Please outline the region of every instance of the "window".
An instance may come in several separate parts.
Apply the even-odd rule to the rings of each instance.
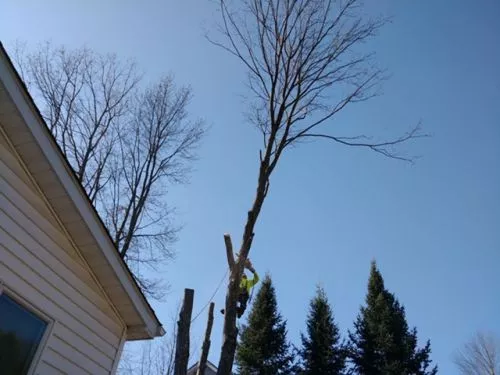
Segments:
[[[10,375],[26,374],[29,368],[39,344],[47,327],[48,323],[37,316],[33,313],[22,306],[6,294],[0,294],[0,364],[1,374]]]

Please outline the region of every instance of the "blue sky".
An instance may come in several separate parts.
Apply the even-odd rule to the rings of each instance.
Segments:
[[[384,158],[364,150],[351,149],[325,143],[304,144],[286,154],[272,179],[271,191],[258,224],[251,258],[260,273],[270,272],[276,285],[279,307],[288,321],[289,337],[296,343],[304,326],[308,303],[317,283],[324,285],[342,331],[350,329],[365,295],[370,259],[376,258],[387,285],[406,307],[409,324],[418,327],[420,340],[431,339],[434,360],[439,364],[441,374],[455,374],[451,354],[479,328],[500,333],[500,166],[500,43],[500,2],[485,0],[475,3],[451,0],[431,1],[381,0],[367,10],[371,13],[380,12],[394,17],[370,47],[377,51],[378,62],[393,75],[384,86],[384,96],[349,108],[331,124],[345,134],[361,126],[372,134],[396,135],[421,120],[432,137],[404,147],[405,151],[423,156],[414,166]],[[178,221],[185,225],[177,245],[178,257],[163,273],[173,287],[165,303],[153,303],[158,315],[167,325],[186,286],[195,289],[195,312],[205,304],[226,269],[222,234],[229,231],[237,244],[256,184],[259,137],[244,119],[245,70],[233,58],[206,42],[203,35],[217,21],[212,2],[196,0],[170,1],[48,1],[6,0],[0,4],[0,38],[7,47],[17,39],[33,44],[49,39],[58,44],[78,47],[84,44],[100,52],[115,52],[122,58],[135,58],[150,82],[171,71],[179,84],[191,84],[195,95],[190,111],[193,116],[205,118],[211,129],[201,148],[190,185],[172,188],[170,199],[179,209]],[[210,358],[217,362],[222,332],[222,316],[217,315]],[[206,314],[195,322],[192,330],[195,347],[201,340]],[[223,288],[215,299],[218,309],[223,305]]]

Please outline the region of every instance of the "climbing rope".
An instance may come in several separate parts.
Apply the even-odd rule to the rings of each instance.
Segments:
[[[200,316],[203,311],[207,308],[214,298],[221,286],[229,272],[229,267],[221,279],[214,292],[208,301],[195,316],[191,321],[191,324]],[[253,295],[255,288],[252,288],[251,294],[249,298],[249,303],[252,301]],[[251,264],[248,259],[247,263],[248,262],[251,267]]]
[[[228,274],[229,270],[229,268],[228,268],[225,273],[223,277],[221,279],[214,292],[208,301],[202,308],[195,316],[191,321],[191,325],[201,314],[209,305],[210,304],[220,288],[223,282]]]

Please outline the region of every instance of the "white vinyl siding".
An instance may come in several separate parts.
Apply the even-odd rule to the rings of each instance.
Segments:
[[[123,323],[114,311],[86,264],[78,254],[40,195],[4,139],[0,136],[0,280],[6,287],[24,298],[54,321],[52,332],[44,347],[36,367],[35,374],[110,374],[116,359],[125,328]]]
[[[22,169],[14,155],[9,152],[9,147],[6,141],[0,132],[0,162],[9,168],[4,168],[2,172],[20,179],[24,184],[17,185],[22,191],[24,197],[38,212],[46,217],[53,225],[57,225],[48,208],[36,195],[32,185],[26,172]]]

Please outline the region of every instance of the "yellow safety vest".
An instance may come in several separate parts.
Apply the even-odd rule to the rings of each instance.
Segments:
[[[258,282],[259,281],[259,277],[257,273],[254,273],[254,277],[251,279],[246,279],[242,278],[240,284],[240,289],[246,289],[247,293],[250,294],[252,287],[256,285]]]

